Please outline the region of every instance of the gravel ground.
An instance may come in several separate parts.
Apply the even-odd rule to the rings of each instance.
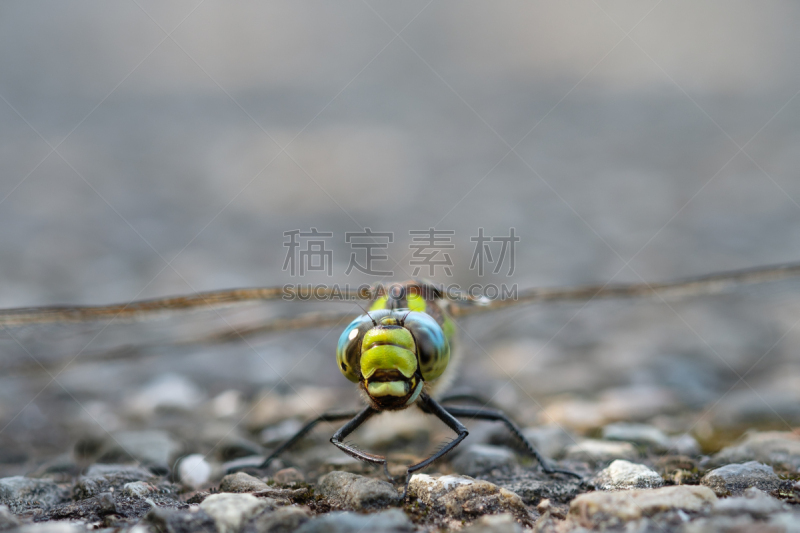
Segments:
[[[393,281],[411,278],[409,230],[454,229],[453,274],[429,276],[442,283],[515,283],[523,287],[664,280],[800,259],[800,151],[794,143],[800,131],[798,6],[785,2],[596,2],[520,3],[450,2],[224,3],[216,0],[112,3],[5,0],[0,12],[0,308],[68,303],[98,304],[240,286],[375,282],[376,278],[346,271],[351,250],[344,240],[346,231],[392,231]],[[463,360],[452,392],[478,392],[508,412],[548,458],[583,475],[583,482],[543,474],[491,423],[466,421],[471,434],[455,453],[413,479],[405,502],[380,471],[349,459],[327,442],[335,427],[325,424],[269,468],[225,479],[225,465],[266,454],[307,420],[327,410],[355,407],[359,397],[336,370],[333,355],[341,328],[288,332],[219,345],[176,345],[172,341],[325,306],[289,304],[127,324],[73,324],[0,330],[0,529],[80,531],[90,528],[144,531],[406,531],[468,528],[472,531],[798,531],[800,454],[800,283],[788,281],[708,297],[671,301],[615,301],[539,306],[465,319],[459,326]],[[359,447],[389,454],[393,476],[452,436],[441,424],[410,410],[373,419],[352,437]],[[284,271],[284,231],[313,228],[332,232],[333,274],[295,277]],[[477,231],[506,236],[512,226],[520,237],[513,276],[469,269]]]
[[[326,441],[334,428],[325,425],[265,469],[253,468],[277,443],[296,430],[304,413],[288,412],[288,406],[305,404],[309,412],[341,394],[341,390],[320,388],[279,396],[256,395],[251,401],[232,389],[207,400],[198,400],[196,388],[186,377],[171,374],[145,386],[150,403],[119,415],[121,425],[143,428],[90,433],[88,420],[62,421],[80,436],[71,450],[45,461],[39,456],[36,471],[0,479],[0,527],[36,531],[111,529],[118,531],[218,531],[222,532],[279,531],[515,531],[528,530],[561,532],[594,529],[629,531],[797,531],[800,526],[800,431],[750,431],[725,444],[718,437],[708,442],[698,441],[689,425],[700,413],[669,409],[632,422],[620,421],[620,412],[592,430],[557,422],[529,425],[523,432],[559,466],[580,474],[583,479],[546,474],[516,446],[505,431],[488,423],[467,422],[472,434],[452,455],[411,478],[406,499],[401,498],[403,465],[418,461],[449,436],[447,430],[418,411],[385,414],[354,437],[360,447],[389,455],[394,484],[377,468],[347,457]],[[100,406],[93,406],[93,417],[107,416]],[[242,471],[225,475],[238,464]],[[638,391],[647,397],[658,391]]]

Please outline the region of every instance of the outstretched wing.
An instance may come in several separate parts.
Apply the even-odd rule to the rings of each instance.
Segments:
[[[212,310],[252,303],[280,300],[288,296],[283,287],[264,287],[227,290],[101,306],[51,306],[0,310],[0,339],[7,338],[12,348],[17,345],[26,351],[13,331],[20,330],[33,342],[40,342],[39,329],[43,326],[53,327],[78,323],[115,324],[157,318],[181,319],[186,323],[188,311]],[[571,301],[587,301],[612,298],[681,297],[718,293],[739,285],[769,282],[800,276],[800,262],[713,274],[669,282],[587,286],[562,288],[536,288],[519,291],[515,298],[485,300],[462,294],[445,294],[450,303],[450,312],[457,317],[465,316],[528,304]],[[352,310],[348,312],[313,312],[291,317],[272,317],[250,320],[246,323],[218,319],[213,326],[197,325],[187,334],[175,334],[147,337],[132,333],[125,340],[100,347],[99,341],[93,343],[94,349],[91,353],[81,350],[81,361],[98,361],[135,358],[160,346],[203,345],[239,341],[267,333],[316,328],[343,327],[360,313]],[[379,288],[354,290],[342,293],[339,289],[322,286],[313,288],[299,300],[352,302],[371,299]],[[67,347],[68,336],[55,340]],[[170,329],[166,323],[163,329]]]
[[[451,311],[456,317],[492,311],[519,305],[549,302],[582,301],[615,298],[650,298],[655,297],[674,298],[713,294],[723,292],[739,285],[771,282],[800,276],[800,262],[768,266],[705,275],[668,282],[648,283],[591,285],[565,288],[536,288],[521,290],[515,297],[492,300],[477,298],[471,298],[465,295],[455,295]]]
[[[193,295],[177,296],[101,306],[53,306],[7,309],[0,310],[0,326],[18,326],[30,324],[61,322],[81,322],[107,320],[137,320],[162,315],[179,313],[193,310],[218,308],[250,303],[282,299],[288,295],[283,287],[265,287],[261,288],[245,288],[203,292]],[[320,300],[330,300],[335,297],[344,300],[370,299],[369,292],[353,290],[342,291],[337,288],[320,286],[309,291],[309,299]]]
[[[453,313],[459,316],[490,311],[517,305],[563,301],[589,301],[594,299],[690,296],[718,293],[737,285],[769,282],[800,276],[800,262],[712,274],[668,282],[594,285],[562,288],[538,288],[524,289],[512,298],[491,300],[472,297],[462,293],[445,295],[453,302]],[[283,286],[233,289],[145,300],[102,306],[58,306],[0,309],[0,326],[19,326],[28,324],[112,320],[116,321],[137,320],[201,309],[210,309],[289,298],[293,299]],[[319,286],[310,289],[304,299],[318,301],[348,301],[369,300],[374,297],[374,290],[365,288],[343,290],[337,287]],[[239,333],[250,335],[280,329],[297,329],[316,326],[313,315],[262,325]]]

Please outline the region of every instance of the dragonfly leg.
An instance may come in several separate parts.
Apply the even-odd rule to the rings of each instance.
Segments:
[[[445,408],[423,392],[420,396],[418,406],[426,413],[432,414],[441,420],[457,434],[456,438],[449,442],[429,458],[408,467],[406,475],[403,496],[404,500],[408,492],[408,487],[411,475],[415,472],[428,466],[448,453],[469,435],[465,426],[460,422]]]
[[[506,414],[499,410],[493,409],[484,409],[464,407],[446,407],[445,409],[453,416],[469,417],[476,420],[499,421],[504,423],[514,437],[525,447],[526,451],[538,461],[544,472],[549,474],[556,473],[561,473],[582,479],[581,475],[566,469],[561,469],[553,467],[523,435],[518,425],[509,418]]]
[[[349,444],[343,443],[342,440],[379,411],[369,406],[356,414],[349,422],[348,422],[337,431],[329,441],[351,457],[370,463],[383,465],[388,475],[388,469],[386,469],[386,458],[382,456],[367,453]]]
[[[332,422],[341,420],[350,419],[358,415],[360,411],[348,411],[350,412],[332,413],[326,413],[310,421],[293,436],[281,445],[270,454],[258,468],[267,468],[272,461],[306,435],[320,422]]]
[[[496,409],[496,405],[489,400],[480,396],[469,394],[453,394],[442,397],[438,400],[440,404],[455,402],[469,402],[478,404],[484,407]]]

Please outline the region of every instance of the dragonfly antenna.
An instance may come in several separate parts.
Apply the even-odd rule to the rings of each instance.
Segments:
[[[363,307],[359,302],[355,301],[353,302],[369,317],[372,322],[374,326],[378,326],[377,322],[375,320],[369,313],[366,308]]]

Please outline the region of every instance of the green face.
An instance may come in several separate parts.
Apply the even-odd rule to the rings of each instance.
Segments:
[[[337,364],[344,375],[353,382],[360,383],[373,402],[381,409],[399,409],[410,405],[417,399],[425,381],[435,379],[441,375],[449,360],[449,345],[439,325],[427,314],[402,310],[377,310],[358,318],[349,325],[341,335],[337,352]]]

